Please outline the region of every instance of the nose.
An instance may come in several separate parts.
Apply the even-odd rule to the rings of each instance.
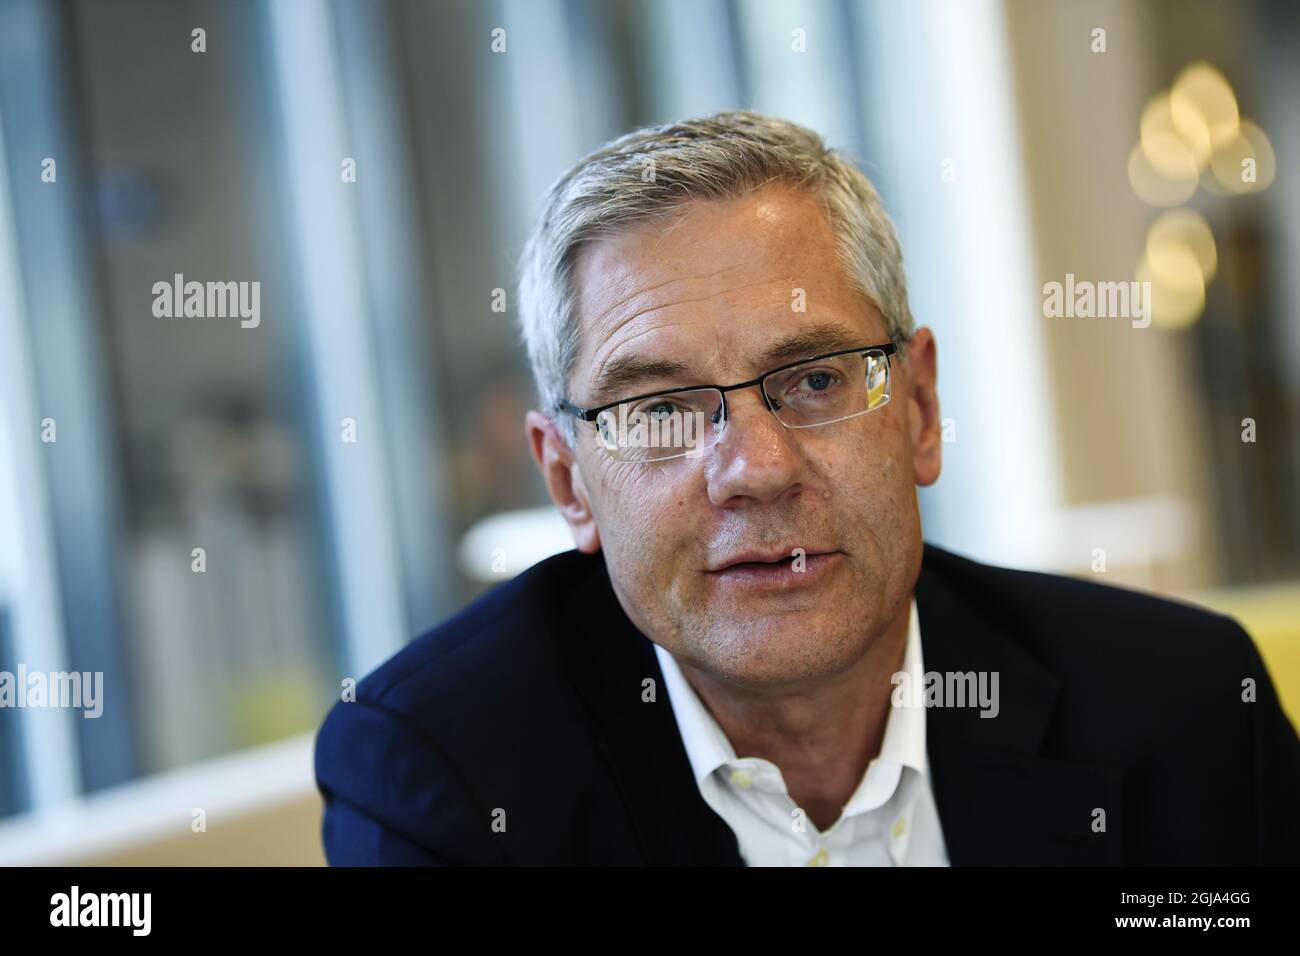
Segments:
[[[727,403],[728,421],[717,445],[711,450],[706,473],[710,501],[715,505],[734,507],[749,502],[769,503],[778,500],[800,484],[804,463],[791,432],[778,421],[757,388],[730,392]]]

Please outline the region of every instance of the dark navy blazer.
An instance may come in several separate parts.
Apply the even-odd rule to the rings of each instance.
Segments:
[[[927,745],[940,824],[952,864],[1300,864],[1300,745],[1251,638],[1229,617],[1135,592],[1070,578],[985,566],[927,544],[916,589],[925,671],[998,671],[1001,712],[989,720],[976,707],[927,709]],[[603,557],[571,551],[547,559],[484,595],[445,623],[412,642],[359,683],[355,701],[335,703],[317,736],[316,781],[325,801],[323,843],[330,864],[646,864],[743,865],[733,832],[700,797],[651,643],[627,618],[611,588]],[[656,701],[642,700],[645,679],[655,680]],[[1255,681],[1255,701],[1243,701],[1243,681]]]

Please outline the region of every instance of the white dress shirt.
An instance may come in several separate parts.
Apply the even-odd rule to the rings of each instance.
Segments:
[[[945,866],[949,864],[930,781],[925,733],[926,707],[890,705],[880,754],[870,762],[860,783],[834,824],[823,833],[797,808],[775,763],[756,757],[737,758],[733,746],[685,678],[673,656],[656,643],[656,651],[677,724],[702,797],[736,834],[742,857],[749,866],[821,865],[828,866]],[[918,610],[914,598],[909,609],[909,629],[903,667],[915,688],[924,685]]]

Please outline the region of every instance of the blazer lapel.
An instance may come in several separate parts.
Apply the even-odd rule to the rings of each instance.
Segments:
[[[1047,757],[1041,753],[1059,690],[1059,682],[933,569],[929,544],[915,591],[920,623],[923,661],[926,672],[997,672],[999,708],[996,717],[981,717],[978,707],[934,707],[927,710],[926,734],[936,805],[951,864],[1121,864],[1122,772],[1116,769]],[[1097,809],[1105,811],[1105,831],[1093,831]]]
[[[578,624],[561,641],[571,678],[597,725],[597,744],[615,780],[631,819],[643,863],[655,865],[744,865],[734,833],[703,799],[696,783],[665,689],[653,644],[629,621],[609,583],[603,555],[597,554],[591,574],[568,596],[565,620]],[[645,701],[646,681],[653,680],[654,701]]]

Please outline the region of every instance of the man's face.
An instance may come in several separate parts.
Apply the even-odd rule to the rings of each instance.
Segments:
[[[585,551],[602,547],[615,591],[628,616],[646,635],[689,665],[750,689],[786,689],[840,673],[860,659],[905,608],[920,566],[922,541],[915,486],[937,479],[939,454],[933,339],[920,329],[905,364],[892,359],[892,402],[865,415],[814,428],[787,430],[767,408],[757,387],[727,393],[728,421],[719,443],[698,457],[627,464],[609,459],[591,425],[578,422],[576,447],[570,454],[530,416],[534,449],[552,492]],[[568,389],[571,402],[588,408],[662,388],[747,381],[778,365],[830,351],[890,341],[880,312],[853,290],[840,265],[830,224],[814,197],[775,183],[732,202],[690,202],[670,225],[642,225],[582,249],[576,271],[582,346]],[[634,356],[685,363],[688,371],[621,382],[612,394],[595,387],[611,363]],[[772,360],[773,350],[794,336],[825,333],[824,343],[805,353]],[[728,564],[748,553],[788,559],[777,569]],[[797,548],[807,554],[803,573],[789,560]],[[798,289],[806,306],[796,312]]]

